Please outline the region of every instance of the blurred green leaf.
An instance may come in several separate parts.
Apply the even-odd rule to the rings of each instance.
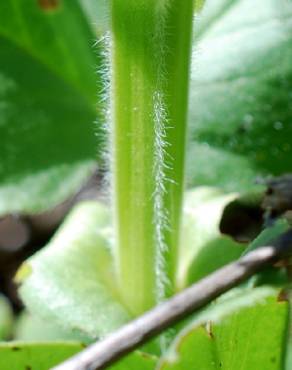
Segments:
[[[7,370],[48,370],[63,361],[72,356],[81,350],[83,346],[77,342],[62,342],[40,343],[9,342],[11,343],[0,343],[0,370]]]
[[[86,160],[70,164],[59,164],[49,168],[40,170],[36,173],[28,174],[24,176],[15,177],[3,183],[0,187],[0,215],[21,212],[28,213],[33,212],[37,213],[43,210],[53,207],[73,194],[78,190],[93,172],[96,167],[96,162]]]
[[[213,185],[220,186],[226,190],[239,191],[254,187],[253,182],[258,175],[274,174],[275,175],[291,171],[291,163],[292,146],[289,139],[292,134],[291,118],[292,120],[292,2],[284,0],[258,0],[255,7],[255,0],[214,0],[206,3],[203,11],[195,26],[195,33],[190,104],[190,128],[187,171],[189,185]]]
[[[183,330],[177,338],[158,368],[160,370],[182,370],[197,369],[208,370],[221,368],[225,370],[248,369],[283,370],[283,344],[286,334],[288,307],[287,302],[277,302],[277,291],[270,288],[259,288],[249,290],[243,289],[235,291],[219,303],[215,304],[197,316],[193,323]]]
[[[256,286],[268,284],[276,285],[280,285],[281,287],[286,286],[288,282],[286,268],[278,266],[268,266],[262,270],[258,273],[254,275],[249,279],[248,284],[252,286]],[[245,254],[254,250],[262,246],[267,246],[278,238],[290,228],[290,227],[286,219],[278,219],[272,226],[268,227],[262,231],[246,249],[243,254]]]
[[[108,367],[108,370],[155,370],[156,368],[157,358],[154,356],[143,352],[135,351],[137,352],[132,352],[132,353],[116,363],[116,364],[110,367]]]
[[[112,260],[110,240],[111,236],[111,229],[109,225],[109,210],[94,201],[77,205],[69,215],[61,228],[47,246],[28,260],[17,274],[18,281],[22,282],[20,293],[29,311],[53,323],[57,323],[65,328],[90,339],[107,334],[120,326],[128,320],[130,316],[119,300]]]
[[[185,201],[182,236],[179,260],[178,279],[178,286],[180,289],[189,285],[231,261],[237,259],[245,249],[245,245],[235,242],[228,236],[221,234],[219,230],[219,225],[225,206],[236,198],[236,194],[223,195],[220,190],[209,187],[200,187],[187,193]]]
[[[0,344],[0,370],[48,370],[64,361],[77,353],[85,347],[77,342],[64,342],[28,343],[18,341]],[[136,351],[119,361],[114,365],[107,368],[110,370],[154,370],[157,359],[153,356],[140,352]]]
[[[94,121],[101,116],[101,106],[96,110],[97,92],[101,82],[95,72],[101,65],[100,46],[93,47],[96,34],[81,2],[68,0],[56,1],[56,6],[51,8],[46,6],[47,2],[27,0],[14,2],[10,1],[1,2],[0,7],[0,134],[1,138],[0,191],[0,214],[11,212],[37,212],[57,204],[76,191],[92,171],[94,161],[97,157],[101,126],[100,121],[95,126]]]
[[[75,208],[51,242],[41,251],[27,261],[17,274],[17,278],[22,284],[20,290],[21,295],[30,311],[35,314],[61,323],[66,327],[76,330],[86,335],[90,338],[107,333],[126,321],[131,316],[120,301],[117,283],[114,277],[115,273],[112,262],[110,212],[97,203],[88,202]],[[224,208],[236,195],[223,195],[217,190],[213,188],[199,188],[189,193],[186,199],[184,218],[184,224],[179,259],[180,263],[177,279],[177,289],[181,289],[241,255],[246,246],[232,241],[229,237],[220,234],[218,226]],[[101,310],[100,315],[96,316],[96,309]],[[108,320],[104,320],[104,314]]]
[[[283,233],[287,232],[290,227],[289,223],[286,219],[280,218],[275,223],[268,227],[263,230],[253,241],[248,247],[245,252],[245,254],[251,251],[256,249],[261,246],[268,245],[268,243],[273,241],[279,237]]]
[[[80,2],[83,8],[85,13],[90,20],[90,24],[94,27],[98,35],[102,35],[105,32],[109,30],[110,10],[110,3],[106,0],[80,0]]]
[[[88,338],[84,337],[84,338],[77,333],[75,333],[70,330],[65,330],[62,326],[58,325],[54,321],[53,323],[48,320],[41,319],[39,316],[33,315],[27,311],[23,311],[19,316],[14,326],[13,340],[23,342],[38,342],[61,341],[70,341],[75,340],[84,343],[88,343]]]
[[[8,1],[0,3],[0,21],[1,48],[5,45],[1,42],[9,43],[14,51],[22,52],[46,72],[50,72],[61,81],[66,81],[69,87],[75,87],[86,99],[95,105],[96,87],[96,81],[91,77],[101,57],[94,53],[93,46],[95,39],[94,25],[88,18],[81,0],[73,2],[69,0],[55,1],[55,6],[46,6],[48,2],[40,0],[28,0],[19,2]],[[21,70],[34,85],[36,79],[33,73],[29,73],[27,69],[22,65],[21,60],[15,59],[13,54],[10,54],[10,70],[16,69],[19,75]],[[43,89],[45,95],[46,91],[46,85],[44,80]],[[6,65],[1,62],[1,69]]]
[[[9,302],[4,296],[0,295],[0,341],[3,340],[8,339],[12,332],[13,318],[12,308],[11,307]]]
[[[100,45],[93,47],[95,36],[106,20],[106,3],[87,0],[72,1],[64,0],[54,9],[45,9],[40,6],[41,1],[19,2],[2,2],[0,6],[0,82],[0,134],[2,138],[0,176],[0,213],[23,211],[40,211],[63,200],[77,189],[88,174],[88,166],[96,156],[98,143],[93,134],[98,128],[93,123],[99,113],[95,111],[96,93],[101,81],[94,71],[101,66]],[[257,175],[270,173],[279,174],[290,170],[290,159],[292,147],[287,140],[291,133],[290,122],[292,114],[292,80],[291,76],[292,36],[291,24],[292,4],[284,0],[261,0],[255,10],[253,0],[215,0],[205,4],[203,12],[195,26],[195,41],[192,76],[190,130],[187,160],[188,185],[219,185],[225,189],[238,191],[253,186],[253,180]],[[93,17],[101,23],[94,23]]]

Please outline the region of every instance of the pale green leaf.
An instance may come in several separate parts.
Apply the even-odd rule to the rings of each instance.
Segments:
[[[84,343],[88,342],[88,337],[82,337],[80,334],[72,332],[71,330],[67,330],[61,325],[57,325],[56,322],[52,322],[48,320],[42,319],[38,316],[32,314],[24,310],[19,316],[16,321],[14,326],[13,335],[13,340],[24,342],[37,342],[60,341],[70,341],[75,340]]]
[[[129,314],[119,300],[110,246],[111,230],[109,223],[109,212],[107,208],[95,202],[86,202],[77,206],[70,214],[61,228],[46,247],[27,261],[17,274],[17,279],[22,282],[20,289],[20,294],[29,310],[34,314],[38,315],[47,320],[58,323],[65,328],[70,329],[91,339],[104,335],[120,326],[129,319]]]

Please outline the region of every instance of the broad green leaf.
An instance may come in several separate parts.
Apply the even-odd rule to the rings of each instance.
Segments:
[[[185,198],[185,204],[181,244],[179,260],[178,279],[178,287],[182,288],[200,279],[225,264],[239,257],[246,246],[235,242],[229,237],[220,233],[219,228],[219,223],[226,205],[236,198],[236,194],[225,195],[215,188],[200,187],[192,191],[188,192]]]
[[[41,169],[35,173],[17,177],[11,178],[0,186],[0,215],[22,212],[27,213],[33,212],[37,213],[43,210],[53,207],[62,201],[68,198],[68,196],[75,193],[86,180],[92,174],[96,167],[96,162],[86,160],[73,163],[61,163],[45,169]]]
[[[97,155],[100,138],[96,138],[94,134],[100,132],[101,122],[93,124],[100,114],[101,103],[96,110],[97,93],[100,81],[95,71],[101,65],[100,46],[93,47],[95,35],[91,21],[87,17],[79,1],[57,1],[54,9],[45,7],[48,2],[27,0],[28,1],[5,1],[0,3],[0,135],[1,139],[0,188],[0,214],[11,212],[38,212],[61,202],[77,190],[91,172]]]
[[[59,342],[37,343],[9,342],[11,343],[0,343],[0,370],[48,370],[59,363],[64,361],[78,352],[83,349],[83,345],[77,342]]]
[[[287,302],[277,302],[277,291],[267,287],[248,290],[240,290],[232,295],[199,314],[192,324],[185,328],[177,338],[158,368],[160,370],[188,370],[193,369],[208,370],[221,368],[225,370],[248,369],[282,370],[283,360],[283,342],[286,336],[286,330],[288,307]]]
[[[18,272],[18,280],[23,281],[20,291],[27,306],[32,313],[56,320],[65,326],[83,333],[91,338],[97,335],[101,335],[115,328],[127,320],[128,316],[116,301],[118,295],[112,263],[110,239],[112,238],[109,222],[110,215],[100,205],[93,203],[87,203],[76,208],[50,243],[40,252],[28,260]],[[218,226],[224,208],[236,195],[223,195],[215,189],[207,188],[201,188],[189,193],[186,199],[183,234],[181,245],[179,273],[177,279],[177,288],[180,289],[206,275],[216,269],[240,256],[245,247],[234,242],[228,237],[220,234]],[[113,317],[108,314],[109,324],[95,313],[101,308],[100,315],[108,310],[113,310]],[[116,298],[111,297],[112,293]],[[84,320],[85,315],[88,319]]]
[[[60,325],[91,339],[104,335],[120,326],[129,319],[129,314],[119,301],[112,261],[110,240],[111,236],[111,229],[109,223],[109,210],[96,202],[86,202],[75,207],[50,243],[42,250],[27,261],[17,274],[17,280],[22,282],[20,293],[29,311],[49,321],[56,322]]]
[[[73,2],[69,0],[55,1],[56,6],[50,7],[46,6],[46,1],[39,0],[37,1],[27,0],[26,2],[22,1],[11,1],[1,2],[0,9],[0,34],[3,41],[10,42],[12,49],[24,51],[25,55],[29,56],[40,66],[44,66],[45,70],[49,70],[56,76],[72,85],[86,97],[90,101],[95,103],[96,87],[96,82],[92,77],[92,73],[96,67],[96,63],[100,58],[92,49],[95,36],[93,29],[93,23],[88,20],[83,2],[79,0]],[[10,64],[16,68],[26,72],[32,83],[36,78],[23,66],[17,68],[17,59],[13,59],[13,53],[10,57]],[[43,85],[44,91],[47,85]],[[3,46],[1,41],[1,50]]]
[[[292,2],[284,0],[257,0],[256,5],[254,0],[213,0],[206,3],[199,20],[200,24],[195,30],[195,34],[190,105],[190,122],[188,158],[188,185],[218,185],[227,190],[238,191],[253,187],[253,181],[258,175],[275,174],[292,171],[290,163],[292,148],[289,139],[292,133],[291,121],[292,117]]]
[[[83,345],[77,342],[70,342],[66,341],[39,343],[34,342],[28,343],[18,341],[0,344],[0,370],[48,370],[64,361],[84,349]],[[154,370],[157,359],[153,356],[137,351],[119,361],[114,365],[107,368],[110,370]]]
[[[13,317],[12,309],[8,301],[4,296],[0,295],[0,341],[6,339],[10,336],[12,331]]]
[[[108,370],[155,370],[156,368],[157,358],[154,356],[144,352],[135,351],[116,363],[116,364],[108,368]]]

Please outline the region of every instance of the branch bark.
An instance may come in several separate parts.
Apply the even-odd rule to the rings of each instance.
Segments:
[[[105,368],[158,334],[168,327],[174,324],[207,304],[217,297],[253,275],[265,266],[283,258],[291,256],[292,252],[292,231],[289,231],[284,234],[271,245],[259,248],[247,254],[235,262],[229,264],[211,274],[143,315],[129,323],[104,339],[90,346],[83,351],[52,370],[100,370]]]

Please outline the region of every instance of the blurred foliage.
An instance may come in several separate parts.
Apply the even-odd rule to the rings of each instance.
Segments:
[[[5,340],[10,338],[12,334],[13,316],[12,310],[8,301],[4,296],[0,295],[0,341]]]
[[[235,290],[222,297],[219,301],[197,316],[177,337],[171,348],[163,358],[158,369],[163,370],[216,369],[233,370],[239,368],[247,370],[263,368],[268,370],[283,369],[284,359],[282,345],[285,339],[288,308],[287,302],[277,302],[277,291],[269,288],[258,288],[253,290],[241,289]]]
[[[256,0],[256,7],[254,0],[214,0],[206,2],[203,13],[195,24],[193,60],[190,105],[190,123],[188,155],[188,185],[212,185],[222,187],[226,190],[245,191],[255,186],[254,181],[257,176],[272,174],[276,175],[291,171],[291,162],[292,146],[290,140],[292,133],[292,3],[285,0]]]
[[[107,28],[107,1],[80,0],[73,3],[69,0],[57,1],[54,8],[41,7],[42,1],[28,0],[29,6],[24,2],[2,2],[0,6],[0,82],[0,131],[1,141],[0,186],[0,214],[21,211],[40,211],[63,200],[76,190],[92,170],[101,148],[102,134],[102,104],[98,96],[102,83],[100,74],[96,72],[102,69],[103,42],[95,43]],[[193,62],[191,79],[189,144],[187,154],[187,187],[198,185],[219,186],[226,190],[244,191],[254,187],[254,180],[258,175],[277,174],[290,171],[290,159],[292,148],[290,143],[292,108],[292,76],[291,72],[292,42],[291,4],[285,0],[258,0],[255,8],[253,0],[214,0],[206,3],[203,13],[197,17],[195,24]]]
[[[95,31],[81,2],[67,0],[55,2],[55,6],[46,6],[47,2],[28,0],[15,2],[9,1],[1,2],[0,7],[0,130],[1,144],[0,153],[1,157],[0,168],[0,214],[23,211],[39,211],[50,207],[62,201],[77,190],[92,170],[97,154],[98,143],[102,140],[99,136],[101,124],[101,107],[97,105],[97,93],[100,80],[96,70],[101,66],[100,46],[94,47]]]
[[[182,250],[182,286],[196,280],[228,261],[235,259],[242,251],[242,247],[236,248],[233,242],[218,234],[218,222],[226,202],[235,195],[222,196],[222,192],[246,192],[255,189],[254,179],[260,175],[279,174],[291,171],[292,95],[292,3],[285,0],[256,0],[234,0],[207,0],[204,10],[195,20],[193,62],[191,74],[190,117],[187,157],[187,186],[212,185],[221,190],[199,189],[188,196],[185,225],[185,245],[195,245],[195,249]],[[39,0],[0,2],[0,215],[18,212],[38,212],[52,207],[76,192],[101,160],[100,152],[103,141],[103,115],[102,74],[104,51],[102,37],[107,29],[107,0],[45,1]],[[105,210],[87,209],[85,213],[79,211],[66,222],[56,237],[43,252],[30,260],[33,270],[22,268],[24,283],[22,293],[31,308],[68,327],[78,329],[88,340],[115,328],[131,316],[113,288],[114,280],[105,273],[106,267],[112,265],[110,250],[110,230]],[[204,324],[211,319],[216,321],[211,335],[205,328],[194,323],[178,337],[174,345],[177,351],[176,362],[169,352],[161,363],[161,369],[188,369],[194,365],[195,357],[189,358],[197,343],[198,360],[203,356],[207,369],[217,368],[223,362],[230,369],[240,366],[263,368],[263,362],[257,364],[254,354],[267,361],[265,369],[280,370],[284,329],[287,317],[285,303],[276,302],[276,290],[263,295],[257,291],[262,300],[254,306],[249,306],[253,300],[239,295],[230,298],[231,307],[236,307],[236,313],[230,310],[218,317],[211,311],[207,311]],[[32,367],[44,370],[81,349],[81,344],[4,344],[0,348],[0,369],[10,363],[10,368],[26,368],[28,358],[32,360]],[[11,334],[11,311],[7,301],[0,299],[0,338],[4,339]],[[135,354],[117,369],[153,369],[156,359]],[[24,319],[18,327],[20,339],[34,339],[28,333],[36,327],[35,339],[40,339],[39,323]],[[69,334],[56,331],[54,325],[46,330],[48,339],[63,339]],[[248,338],[254,353],[244,358],[247,343],[241,339]],[[103,302],[104,315],[97,318],[95,309]],[[266,240],[266,232],[250,248],[256,247]],[[231,339],[240,341],[235,353]],[[225,349],[221,357],[217,354],[218,349]],[[101,222],[98,231],[92,224]],[[64,269],[65,260],[69,269]]]
[[[12,369],[19,370],[37,369],[38,370],[47,370],[58,364],[68,358],[72,356],[82,349],[83,347],[80,343],[70,342],[40,343],[11,342],[13,343],[0,343],[0,368],[4,370]]]
[[[96,338],[116,329],[128,320],[130,315],[126,308],[122,305],[117,290],[110,244],[111,231],[109,227],[109,212],[104,206],[94,202],[87,202],[76,206],[68,216],[62,226],[49,244],[38,253],[25,262],[16,277],[21,286],[20,293],[29,310],[33,313],[76,333],[91,340]]]

